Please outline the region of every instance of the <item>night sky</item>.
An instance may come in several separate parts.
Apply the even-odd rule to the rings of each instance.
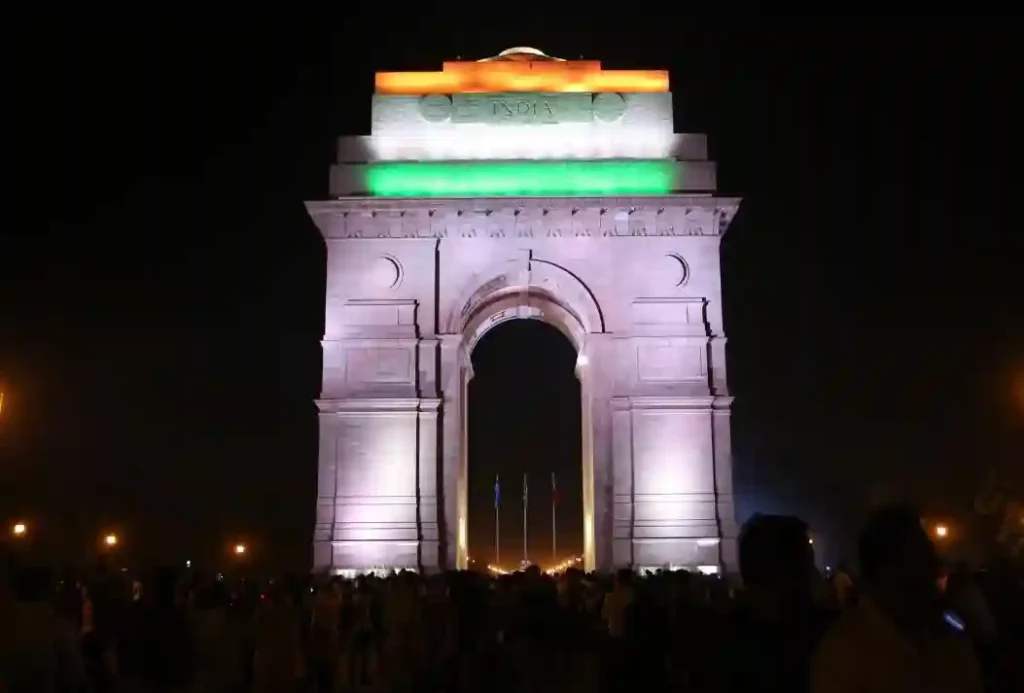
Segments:
[[[505,21],[501,33],[433,20],[401,30],[366,17],[188,19],[188,24],[118,17],[110,22],[46,18],[21,46],[8,165],[18,191],[0,236],[0,381],[7,392],[0,430],[0,518],[29,518],[41,553],[59,560],[84,560],[104,530],[123,534],[125,554],[143,560],[214,562],[238,539],[267,565],[308,567],[315,492],[316,418],[325,264],[323,245],[301,202],[325,197],[335,136],[368,133],[374,70],[437,70],[444,59],[487,57],[513,45],[530,45],[559,57],[601,59],[610,69],[669,68],[679,132],[707,132],[720,169],[720,192],[746,199],[723,245],[724,296],[734,408],[735,475],[742,517],[757,510],[798,512],[836,555],[871,497],[908,494],[935,512],[966,513],[979,479],[991,468],[1002,485],[1021,489],[1023,408],[1012,400],[1014,379],[1024,379],[1024,338],[1019,231],[1009,173],[1020,120],[1011,55],[1020,44],[988,23],[931,23],[806,21],[772,24],[752,16],[672,22],[660,33],[641,33],[610,19],[605,27]],[[549,551],[547,492],[551,470],[564,480],[566,548],[580,545],[578,410],[570,344],[541,326],[510,324],[487,336],[474,355],[471,467],[473,551],[491,548],[494,473],[505,479],[504,547],[517,556],[520,473],[530,471],[537,509],[532,527],[538,552]],[[499,427],[500,407],[519,414],[512,429]]]

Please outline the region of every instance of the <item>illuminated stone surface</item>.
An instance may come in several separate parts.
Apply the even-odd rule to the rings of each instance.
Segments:
[[[466,397],[473,345],[493,326],[510,319],[543,319],[564,332],[582,354],[576,371],[581,383],[585,567],[641,566],[736,567],[729,416],[718,245],[739,205],[739,199],[678,195],[678,188],[657,196],[410,198],[353,197],[306,204],[325,240],[328,256],[322,390],[320,400],[320,451],[314,555],[316,569],[361,570],[387,566],[430,570],[465,566],[467,526]],[[440,101],[422,107],[435,122],[448,112]],[[600,106],[609,119],[615,115],[615,98]],[[692,153],[706,152],[703,137],[697,136]],[[381,160],[368,152],[362,163]]]

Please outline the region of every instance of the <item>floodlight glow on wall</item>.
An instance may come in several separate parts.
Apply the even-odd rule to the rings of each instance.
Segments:
[[[371,195],[397,197],[476,196],[613,195],[662,195],[672,193],[678,164],[672,161],[604,160],[600,161],[530,161],[498,162],[382,162],[369,165],[367,171],[367,189]]]
[[[588,125],[558,124],[543,127],[529,126],[506,126],[497,131],[491,126],[463,126],[451,134],[411,137],[399,135],[373,135],[369,140],[371,160],[385,161],[418,160],[422,161],[508,159],[658,159],[671,157],[676,136],[657,127],[628,127],[601,129]]]
[[[598,61],[529,61],[525,62],[445,62],[443,72],[378,72],[375,76],[376,93],[384,95],[414,95],[495,92],[545,92],[554,93],[577,92],[669,92],[669,76],[666,70],[602,70]]]

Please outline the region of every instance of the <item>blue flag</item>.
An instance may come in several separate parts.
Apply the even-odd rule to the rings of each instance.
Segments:
[[[500,488],[499,477],[497,474],[494,487],[494,506],[497,510],[500,506]]]

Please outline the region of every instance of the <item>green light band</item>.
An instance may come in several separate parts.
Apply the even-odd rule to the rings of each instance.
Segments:
[[[672,192],[682,167],[674,160],[600,160],[593,161],[415,162],[386,162],[371,164],[366,169],[366,187],[370,195],[395,197],[482,196],[501,196],[664,195]]]

